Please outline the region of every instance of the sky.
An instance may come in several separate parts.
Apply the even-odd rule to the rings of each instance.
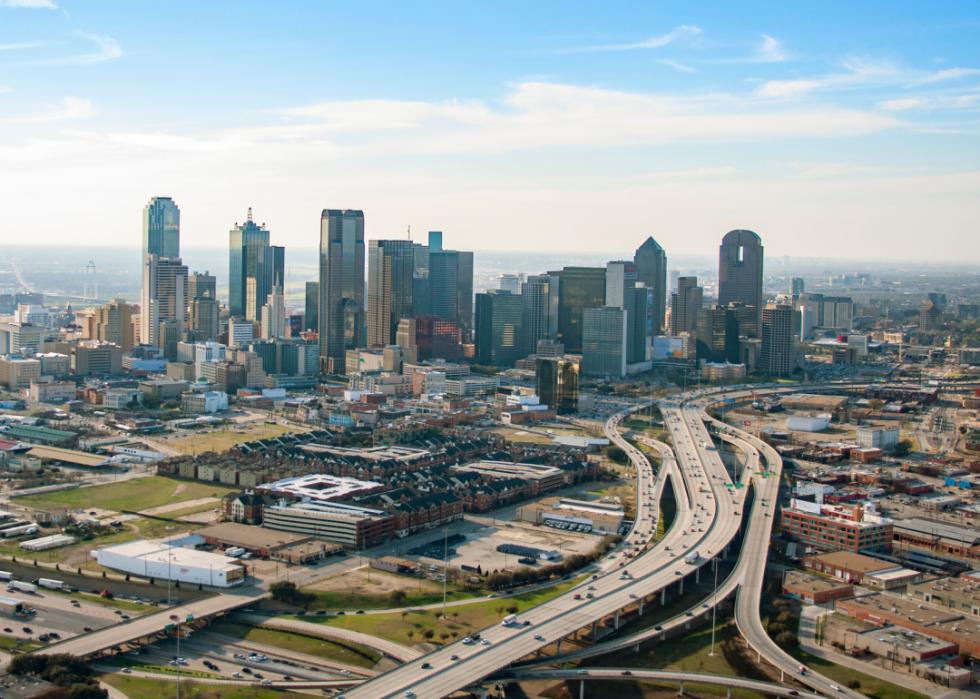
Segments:
[[[182,247],[221,246],[250,205],[277,245],[315,246],[321,208],[363,208],[368,239],[422,237],[429,228],[444,231],[447,248],[629,253],[651,234],[673,255],[712,254],[726,230],[746,227],[761,234],[769,255],[965,262],[980,261],[980,11],[975,2],[548,2],[138,2],[101,0],[0,0],[0,243],[139,245],[142,208],[151,195],[172,195],[182,210]]]

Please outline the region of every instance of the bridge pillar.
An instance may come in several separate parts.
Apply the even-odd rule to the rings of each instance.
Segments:
[[[700,573],[700,567],[696,569],[696,575],[695,584],[699,584],[700,580],[699,581]]]
[[[727,699],[732,699],[732,689],[730,686],[726,688],[726,693]]]
[[[678,696],[684,696],[684,682],[680,680],[679,685]]]
[[[584,699],[585,695],[585,685],[584,680],[580,680],[580,684],[579,699]]]
[[[781,670],[780,681],[781,683],[785,683],[785,671],[783,670]]]
[[[642,616],[644,612],[644,601],[645,600],[641,599],[639,605],[639,613],[638,611],[639,616]]]
[[[679,595],[683,595],[684,593],[684,578],[682,577],[679,583]]]
[[[592,625],[592,637],[594,643],[597,640],[598,628],[598,621],[594,621]]]
[[[555,652],[555,656],[560,655],[560,651],[562,639],[560,638],[556,641]]]
[[[618,630],[620,621],[620,612],[618,609],[615,614],[614,621],[614,630]]]

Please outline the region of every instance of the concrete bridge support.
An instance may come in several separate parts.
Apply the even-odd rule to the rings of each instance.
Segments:
[[[666,604],[666,595],[667,591],[665,586],[661,591],[660,598],[661,596],[661,606],[665,606]]]
[[[614,630],[618,630],[619,629],[620,621],[620,612],[618,609],[615,614],[614,621]]]

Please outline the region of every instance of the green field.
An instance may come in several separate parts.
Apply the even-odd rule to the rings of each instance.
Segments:
[[[477,630],[493,624],[509,614],[508,607],[516,607],[518,612],[522,612],[562,594],[577,584],[580,579],[575,579],[543,590],[516,596],[482,601],[447,608],[447,619],[440,619],[441,609],[410,611],[400,613],[359,615],[349,613],[344,616],[316,619],[322,623],[353,630],[408,645],[424,641],[440,644],[456,640]]]
[[[41,509],[74,509],[97,508],[118,511],[127,510],[136,512],[155,507],[208,497],[220,498],[229,493],[241,490],[220,484],[181,480],[159,476],[150,476],[145,478],[132,479],[109,484],[34,495],[18,498],[18,503]]]
[[[391,599],[390,595],[376,595],[338,591],[313,591],[317,598],[310,606],[311,610],[327,610],[331,611],[344,610],[355,611],[359,609],[382,609],[394,606]],[[405,597],[397,606],[402,607],[423,606],[442,602],[442,591],[437,592],[417,593],[407,592]],[[487,593],[468,591],[450,587],[447,593],[447,601],[457,601],[482,596]]]
[[[849,686],[874,699],[928,699],[925,695],[844,666],[838,665],[826,660],[810,654],[800,649],[796,649],[790,652],[795,657],[821,674],[834,680],[842,686]],[[859,686],[854,686],[855,681]]]
[[[226,685],[207,685],[182,680],[180,684],[180,699],[309,699],[310,695],[257,687]],[[118,689],[131,699],[177,699],[176,682],[163,681],[159,679],[141,678],[114,673],[101,676],[101,680]]]
[[[382,656],[379,652],[355,643],[347,643],[341,644],[300,634],[249,626],[228,621],[221,621],[212,625],[209,631],[217,634],[277,647],[283,649],[325,658],[349,665],[371,669]]]
[[[42,646],[42,644],[37,642],[17,638],[12,636],[0,634],[0,650],[8,652],[15,650],[26,652],[31,651]]]

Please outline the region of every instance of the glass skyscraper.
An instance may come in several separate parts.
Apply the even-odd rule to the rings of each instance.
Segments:
[[[324,209],[321,214],[319,260],[319,307],[318,314],[321,363],[327,372],[341,374],[345,371],[346,350],[365,346],[365,266],[364,213],[359,210],[338,210]]]
[[[163,258],[176,258],[180,256],[179,243],[180,212],[178,207],[170,197],[153,197],[143,209],[143,232],[142,255],[153,254]]]
[[[260,320],[261,308],[267,302],[268,296],[276,287],[284,287],[284,247],[270,246],[270,235],[267,229],[253,221],[250,207],[244,224],[236,224],[229,232],[229,315],[255,321]]]

